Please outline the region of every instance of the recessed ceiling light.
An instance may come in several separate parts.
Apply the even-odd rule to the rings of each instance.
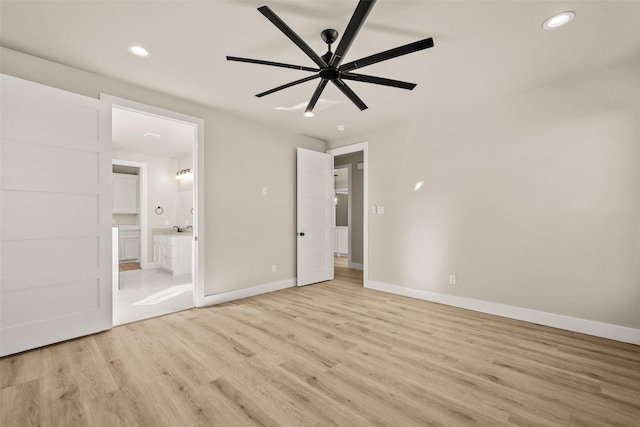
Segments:
[[[143,47],[136,45],[131,45],[127,48],[130,53],[131,53],[137,56],[142,57],[147,57],[150,55],[148,51]]]
[[[571,11],[567,11],[555,15],[547,19],[543,24],[543,29],[554,29],[564,25],[568,23],[575,17],[575,13]]]
[[[305,111],[303,115],[306,117],[313,117],[314,115],[314,113],[310,111],[306,112]]]
[[[337,125],[337,130],[341,132],[345,130],[346,129],[346,125],[340,124],[342,125]]]
[[[150,138],[157,139],[161,137],[161,135],[149,132],[148,132],[144,134],[144,136]]]

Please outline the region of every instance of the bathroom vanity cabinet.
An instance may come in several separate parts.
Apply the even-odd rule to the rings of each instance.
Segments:
[[[193,235],[190,233],[166,233],[154,234],[153,242],[154,244],[154,263],[158,266],[170,272],[175,275],[188,274],[192,272],[192,247]]]

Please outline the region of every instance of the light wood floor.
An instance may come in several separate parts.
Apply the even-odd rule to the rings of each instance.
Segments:
[[[49,426],[369,426],[479,425],[484,426],[519,425],[640,426],[640,347],[363,289],[355,271],[340,272],[331,282],[290,289],[203,309],[194,309],[118,327],[107,332],[1,359],[2,427],[38,425]]]
[[[128,271],[141,269],[140,262],[129,262],[127,263],[120,263],[119,266],[119,271]]]

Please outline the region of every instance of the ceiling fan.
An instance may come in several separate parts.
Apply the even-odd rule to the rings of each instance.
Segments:
[[[328,46],[328,52],[321,56],[317,55],[294,31],[267,6],[263,6],[257,9],[293,42],[316,64],[318,68],[295,65],[269,61],[228,56],[227,60],[293,69],[311,72],[315,74],[260,93],[255,96],[260,97],[315,79],[321,79],[306,108],[305,115],[313,115],[313,110],[328,82],[332,83],[361,110],[368,109],[367,105],[350,89],[345,80],[357,81],[410,90],[414,88],[417,84],[351,72],[356,69],[429,48],[435,46],[431,37],[343,64],[342,61],[372,8],[376,0],[360,0],[351,18],[335,52],[331,52],[331,45],[338,39],[338,32],[333,29],[327,29],[321,32],[322,39]]]

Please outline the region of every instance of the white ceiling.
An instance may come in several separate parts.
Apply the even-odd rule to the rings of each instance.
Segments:
[[[327,50],[319,35],[324,28],[334,28],[342,34],[356,5],[356,0],[276,1],[173,1],[1,1],[1,45],[15,50],[166,93],[298,133],[329,140],[388,125],[406,118],[424,118],[434,111],[484,103],[594,70],[640,57],[640,1],[428,1],[378,0],[346,57],[345,62],[432,36],[436,47],[357,70],[362,73],[417,83],[416,90],[409,91],[355,82],[347,82],[370,108],[362,113],[330,84],[311,119],[301,115],[318,81],[312,81],[257,99],[255,94],[309,75],[308,72],[225,61],[229,55],[311,66],[315,65],[256,9],[265,3],[321,55]],[[547,32],[541,28],[543,21],[557,11],[574,10],[577,16],[568,26]],[[133,43],[145,46],[152,54],[147,58],[133,57],[125,48]],[[347,125],[344,133],[335,129],[338,124]]]
[[[194,126],[167,119],[118,108],[114,108],[112,112],[112,141],[114,150],[153,155],[166,158],[176,158],[193,151],[195,132]],[[149,133],[158,135],[160,137],[144,136]]]

